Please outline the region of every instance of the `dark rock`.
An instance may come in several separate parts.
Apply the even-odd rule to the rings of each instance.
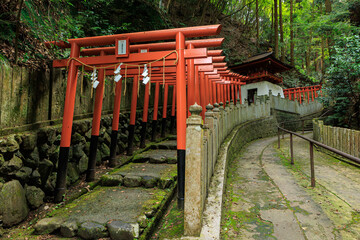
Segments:
[[[110,135],[106,132],[105,131],[104,138],[104,142],[108,147],[109,145],[110,147],[111,139]]]
[[[56,137],[55,141],[53,143],[54,145],[59,146],[61,141],[61,134],[58,134]]]
[[[42,184],[46,183],[46,182],[50,175],[52,171],[53,167],[53,163],[49,160],[46,159],[40,162],[38,170],[40,174],[41,178],[41,182]]]
[[[33,168],[37,168],[39,165],[40,158],[39,154],[38,149],[36,146],[33,151],[30,153],[29,157],[24,159],[24,164],[29,167]]]
[[[21,146],[22,150],[29,151],[33,151],[37,144],[37,135],[35,134],[29,133],[25,133],[27,134],[22,135],[22,142]]]
[[[49,154],[49,159],[54,165],[58,165],[57,164],[59,158],[60,146],[53,145],[50,147]]]
[[[2,154],[0,154],[0,167],[2,167],[5,162],[5,160]]]
[[[151,176],[142,176],[144,186],[147,188],[152,188],[156,186],[158,181],[158,178]]]
[[[85,144],[86,142],[86,141],[85,137],[80,134],[76,132],[76,133],[72,135],[71,143],[74,145],[77,144],[81,143]]]
[[[23,166],[23,163],[21,159],[16,156],[12,156],[14,157],[9,161],[6,161],[0,169],[0,173],[7,174],[9,174],[18,170]]]
[[[46,143],[43,144],[38,147],[39,151],[40,158],[44,159],[45,158],[49,158],[49,150],[50,148],[48,144]]]
[[[39,170],[34,170],[31,175],[30,178],[29,183],[38,186],[42,185],[41,184],[41,177],[39,172],[37,171]]]
[[[0,152],[4,153],[11,152],[9,153],[19,150],[20,147],[18,143],[15,138],[15,135],[10,135],[5,137],[1,139],[0,140]]]
[[[26,218],[29,211],[27,204],[24,190],[22,186],[18,180],[14,180],[9,182],[5,183],[1,190],[0,195],[0,216],[2,213],[3,226],[9,227],[19,223]]]
[[[139,227],[138,223],[130,223],[117,220],[116,220],[109,222],[107,225],[111,240],[132,240],[139,237]]]
[[[43,200],[45,196],[45,194],[41,189],[34,186],[26,186],[25,189],[26,194],[26,198],[31,208],[35,209],[39,207],[44,203]]]
[[[90,151],[90,142],[86,142],[86,143],[83,150],[87,156],[88,156],[88,155]]]
[[[88,165],[88,157],[85,155],[83,155],[80,159],[78,165],[78,166],[80,173],[83,173],[87,171]]]
[[[104,158],[108,158],[110,155],[110,148],[104,143],[103,143],[100,148],[101,154],[102,152],[102,157]]]
[[[56,129],[53,127],[46,127],[39,129],[39,130],[37,134],[37,140],[38,144],[43,144],[48,142],[52,144],[56,139]]]
[[[22,167],[21,169],[16,172],[15,177],[23,183],[25,183],[29,181],[31,173],[32,173],[32,169],[28,167]]]
[[[102,155],[101,151],[98,150],[96,154],[96,166],[100,166],[102,162]]]
[[[63,237],[70,238],[75,236],[77,232],[78,228],[77,223],[74,221],[68,221],[70,222],[65,222],[61,225],[60,229],[60,233]]]
[[[77,132],[81,134],[85,134],[87,132],[89,124],[88,126],[88,120],[81,120],[76,122],[75,122],[73,126],[74,133],[75,132]]]
[[[104,186],[118,186],[123,183],[123,177],[120,175],[112,175],[106,174],[101,177],[101,185]]]
[[[67,171],[67,175],[68,179],[70,182],[70,184],[72,184],[76,182],[79,178],[79,170],[76,165],[75,163],[68,163]]]
[[[54,174],[53,172],[49,178],[46,183],[42,183],[42,185],[45,185],[44,188],[47,194],[47,195],[51,195],[54,191],[56,183],[56,178],[57,174],[55,171]]]
[[[21,159],[22,160],[26,159],[25,158],[23,154],[19,151],[19,150],[15,152],[14,155]]]
[[[73,159],[80,160],[78,159],[82,159],[80,158],[85,155],[85,152],[83,151],[85,144],[76,144],[78,145],[74,145],[73,148]]]
[[[39,221],[34,225],[35,233],[38,234],[48,234],[53,232],[59,229],[61,225],[64,221],[64,219],[55,217],[51,218],[46,218],[42,219]]]
[[[90,130],[86,132],[85,136],[89,141],[91,138],[91,131],[92,133],[91,128]]]
[[[129,187],[137,187],[141,186],[142,181],[141,177],[137,176],[130,175],[126,175],[124,176],[124,180],[123,182],[124,186]]]
[[[97,239],[105,237],[109,234],[108,233],[103,225],[93,222],[85,222],[81,224],[78,231],[78,235],[82,238],[88,240]]]

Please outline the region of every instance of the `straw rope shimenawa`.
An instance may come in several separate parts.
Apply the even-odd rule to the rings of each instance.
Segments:
[[[151,83],[151,64],[152,64],[161,60],[163,60],[163,88],[165,84],[165,70],[164,72],[165,66],[165,59],[172,54],[175,53],[176,55],[175,65],[177,65],[179,56],[178,53],[179,50],[185,50],[183,49],[177,49],[173,51],[160,58],[153,61],[149,62],[146,64],[136,64],[118,63],[105,66],[98,66],[98,67],[86,64],[77,58],[72,57],[68,59],[66,69],[68,70],[70,62],[74,60],[82,65],[81,74],[81,80],[80,78],[81,84],[81,95],[83,91],[84,67],[92,68],[95,72],[99,69],[106,69],[113,68],[115,69],[121,64],[125,66],[125,81],[124,96],[126,95],[126,91],[127,71],[127,67],[130,66],[134,67],[138,67],[139,72],[138,75],[140,79],[141,66],[149,65],[150,71],[149,77],[150,77],[149,83]],[[91,88],[91,99],[93,95],[93,88]],[[137,92],[137,93],[139,97],[139,84]],[[149,89],[149,95],[150,93],[150,87]],[[106,74],[104,70],[104,75]]]

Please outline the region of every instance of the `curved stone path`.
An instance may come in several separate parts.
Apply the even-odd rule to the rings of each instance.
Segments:
[[[288,155],[288,140],[282,140],[282,153],[274,148],[277,138],[272,137],[255,141],[246,146],[237,157],[229,162],[229,166],[222,221],[221,239],[320,239],[360,239],[360,230],[358,222],[359,214],[356,209],[360,200],[359,194],[350,194],[360,188],[359,180],[355,176],[360,176],[360,169],[344,166],[340,169],[335,169],[329,156],[322,153],[316,152],[315,159],[319,165],[316,169],[318,185],[315,189],[311,188],[307,173],[308,155],[308,144],[299,142],[304,140],[295,139],[294,144],[297,154],[295,158],[296,162],[295,166],[291,166],[283,155]],[[338,191],[326,188],[326,186],[334,186]],[[345,190],[336,186],[342,185],[348,185]],[[344,172],[349,176],[344,184]],[[318,158],[326,159],[322,163]],[[327,164],[330,160],[331,164]]]

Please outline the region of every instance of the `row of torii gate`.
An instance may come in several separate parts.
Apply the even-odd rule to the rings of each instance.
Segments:
[[[224,40],[223,38],[187,40],[187,39],[213,36],[219,34],[221,30],[221,25],[202,26],[172,29],[73,39],[69,39],[68,43],[60,41],[46,43],[47,46],[55,45],[61,48],[71,48],[70,59],[54,60],[53,67],[58,68],[67,67],[68,71],[60,147],[59,159],[55,192],[55,202],[61,202],[66,189],[67,164],[69,157],[77,82],[79,77],[79,71],[92,71],[92,85],[95,89],[95,97],[88,168],[86,180],[91,181],[95,180],[96,155],[100,126],[105,80],[105,76],[113,76],[116,83],[115,89],[110,152],[110,166],[115,166],[115,160],[122,88],[122,81],[133,77],[133,82],[128,142],[128,154],[132,154],[132,146],[134,135],[139,84],[145,84],[144,104],[143,108],[141,145],[144,146],[146,135],[146,126],[148,119],[149,96],[151,83],[155,84],[155,90],[153,120],[156,124],[158,117],[158,108],[160,85],[164,86],[164,97],[162,118],[165,123],[167,116],[169,86],[173,86],[173,97],[171,112],[172,119],[176,118],[177,146],[178,196],[178,204],[183,207],[184,197],[186,140],[186,122],[189,107],[196,102],[202,106],[203,110],[202,117],[208,104],[223,103],[224,105],[232,101],[235,105],[241,98],[241,86],[249,78],[229,71],[221,50],[209,50],[209,48],[220,47]],[[166,41],[165,42],[149,43],[146,42]]]
[[[62,201],[66,188],[66,174],[70,148],[76,91],[76,87],[80,70],[92,71],[93,88],[96,88],[91,137],[89,162],[86,180],[93,181],[95,177],[97,142],[99,135],[105,76],[114,76],[116,82],[112,124],[110,165],[114,166],[116,151],[122,87],[122,79],[133,78],[129,132],[129,139],[128,154],[132,153],[139,84],[146,83],[145,90],[143,112],[143,127],[146,127],[148,113],[150,84],[155,83],[155,91],[153,120],[157,121],[159,94],[160,85],[164,85],[164,98],[162,119],[166,119],[169,84],[173,86],[173,98],[171,115],[176,118],[177,144],[178,192],[179,205],[183,205],[184,195],[186,136],[186,119],[188,115],[188,108],[196,102],[203,107],[204,114],[206,104],[223,103],[233,101],[235,105],[241,93],[240,88],[246,77],[232,72],[227,68],[222,50],[209,50],[208,48],[219,47],[224,42],[224,38],[188,40],[185,39],[213,36],[219,34],[221,30],[221,25],[211,25],[203,26],[111,35],[75,39],[69,39],[68,43],[60,41],[46,43],[47,46],[55,45],[61,48],[71,48],[70,59],[54,60],[53,67],[58,68],[68,67],[68,73],[58,167],[55,191],[55,202]],[[143,42],[166,41],[176,41],[145,44],[137,44]],[[102,47],[100,46],[116,45],[112,47]],[[146,136],[144,130],[142,138]]]

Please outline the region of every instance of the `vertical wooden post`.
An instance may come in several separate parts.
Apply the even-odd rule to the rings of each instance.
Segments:
[[[280,149],[280,128],[278,128],[278,135],[277,133],[278,137],[278,149]]]
[[[171,121],[170,126],[170,131],[173,135],[175,131],[175,122],[176,118],[175,114],[176,106],[176,85],[173,85],[173,89],[172,102]]]
[[[188,79],[187,77],[188,85],[187,89],[188,93],[188,107],[193,105],[195,102],[195,91],[199,91],[196,88],[199,86],[195,85],[195,66],[194,61],[196,61],[192,58],[191,58],[187,60],[186,61],[187,65],[187,69],[188,69],[187,73]],[[190,44],[186,47],[189,49],[194,49],[194,45],[192,44]],[[198,103],[199,105],[199,102]]]
[[[135,130],[136,118],[137,100],[138,86],[139,82],[138,75],[135,75],[133,79],[132,97],[131,102],[130,122],[128,128],[129,135],[128,136],[128,144],[127,155],[129,155],[129,156],[133,154],[133,146]]]
[[[115,157],[116,157],[117,138],[118,132],[119,120],[120,112],[121,100],[122,84],[122,80],[120,79],[116,84],[115,90],[114,107],[113,112],[112,129],[111,138],[110,151],[110,155],[109,166],[111,167],[115,167],[116,163]]]
[[[310,142],[310,157],[311,173],[311,187],[315,187],[315,177],[314,162],[313,146],[313,144],[314,143]]]
[[[59,155],[57,176],[55,190],[55,195],[54,202],[61,202],[66,191],[66,186],[67,166],[68,162],[71,139],[75,100],[78,71],[78,67],[76,67],[74,59],[72,60],[69,67],[64,108],[64,109],[61,138]],[[80,47],[75,43],[71,43],[71,49],[70,58],[74,58],[79,57],[80,53]]]
[[[206,105],[206,98],[205,93],[206,89],[205,82],[204,74],[202,71],[200,74],[200,104],[199,104],[202,108],[201,117],[202,115],[203,121],[205,117]]]
[[[86,180],[87,182],[91,182],[95,180],[96,160],[96,156],[97,152],[99,135],[101,116],[102,106],[103,100],[103,96],[105,81],[104,75],[105,71],[104,69],[99,69],[98,72],[98,78],[99,84],[95,91],[96,91],[95,96],[95,100],[93,116],[91,136],[90,145],[90,150],[88,163],[88,167],[86,175]],[[100,56],[105,56],[105,55],[104,51],[100,51]]]
[[[160,83],[158,82],[156,82],[155,92],[154,103],[152,124],[152,128],[151,141],[155,141],[156,140],[157,126],[158,111],[159,95],[159,89]]]
[[[141,135],[140,148],[144,148],[146,144],[147,127],[148,117],[149,96],[149,92],[151,87],[151,83],[150,82],[145,85],[144,101],[143,110],[142,126],[141,133]]]
[[[185,45],[185,37],[183,33],[180,32],[176,34],[176,48],[178,52],[178,61],[176,75],[176,91],[177,125],[177,153],[178,191],[178,207],[183,210],[184,206],[184,197],[185,175],[185,165],[186,143],[186,115],[187,111],[186,106],[186,88],[185,65],[184,51]]]
[[[168,94],[168,84],[165,84],[164,94],[163,105],[162,123],[161,136],[161,137],[165,137],[166,130],[166,126],[167,110]]]
[[[295,164],[294,163],[293,148],[293,135],[294,134],[290,133],[290,147],[291,161],[291,165]]]

